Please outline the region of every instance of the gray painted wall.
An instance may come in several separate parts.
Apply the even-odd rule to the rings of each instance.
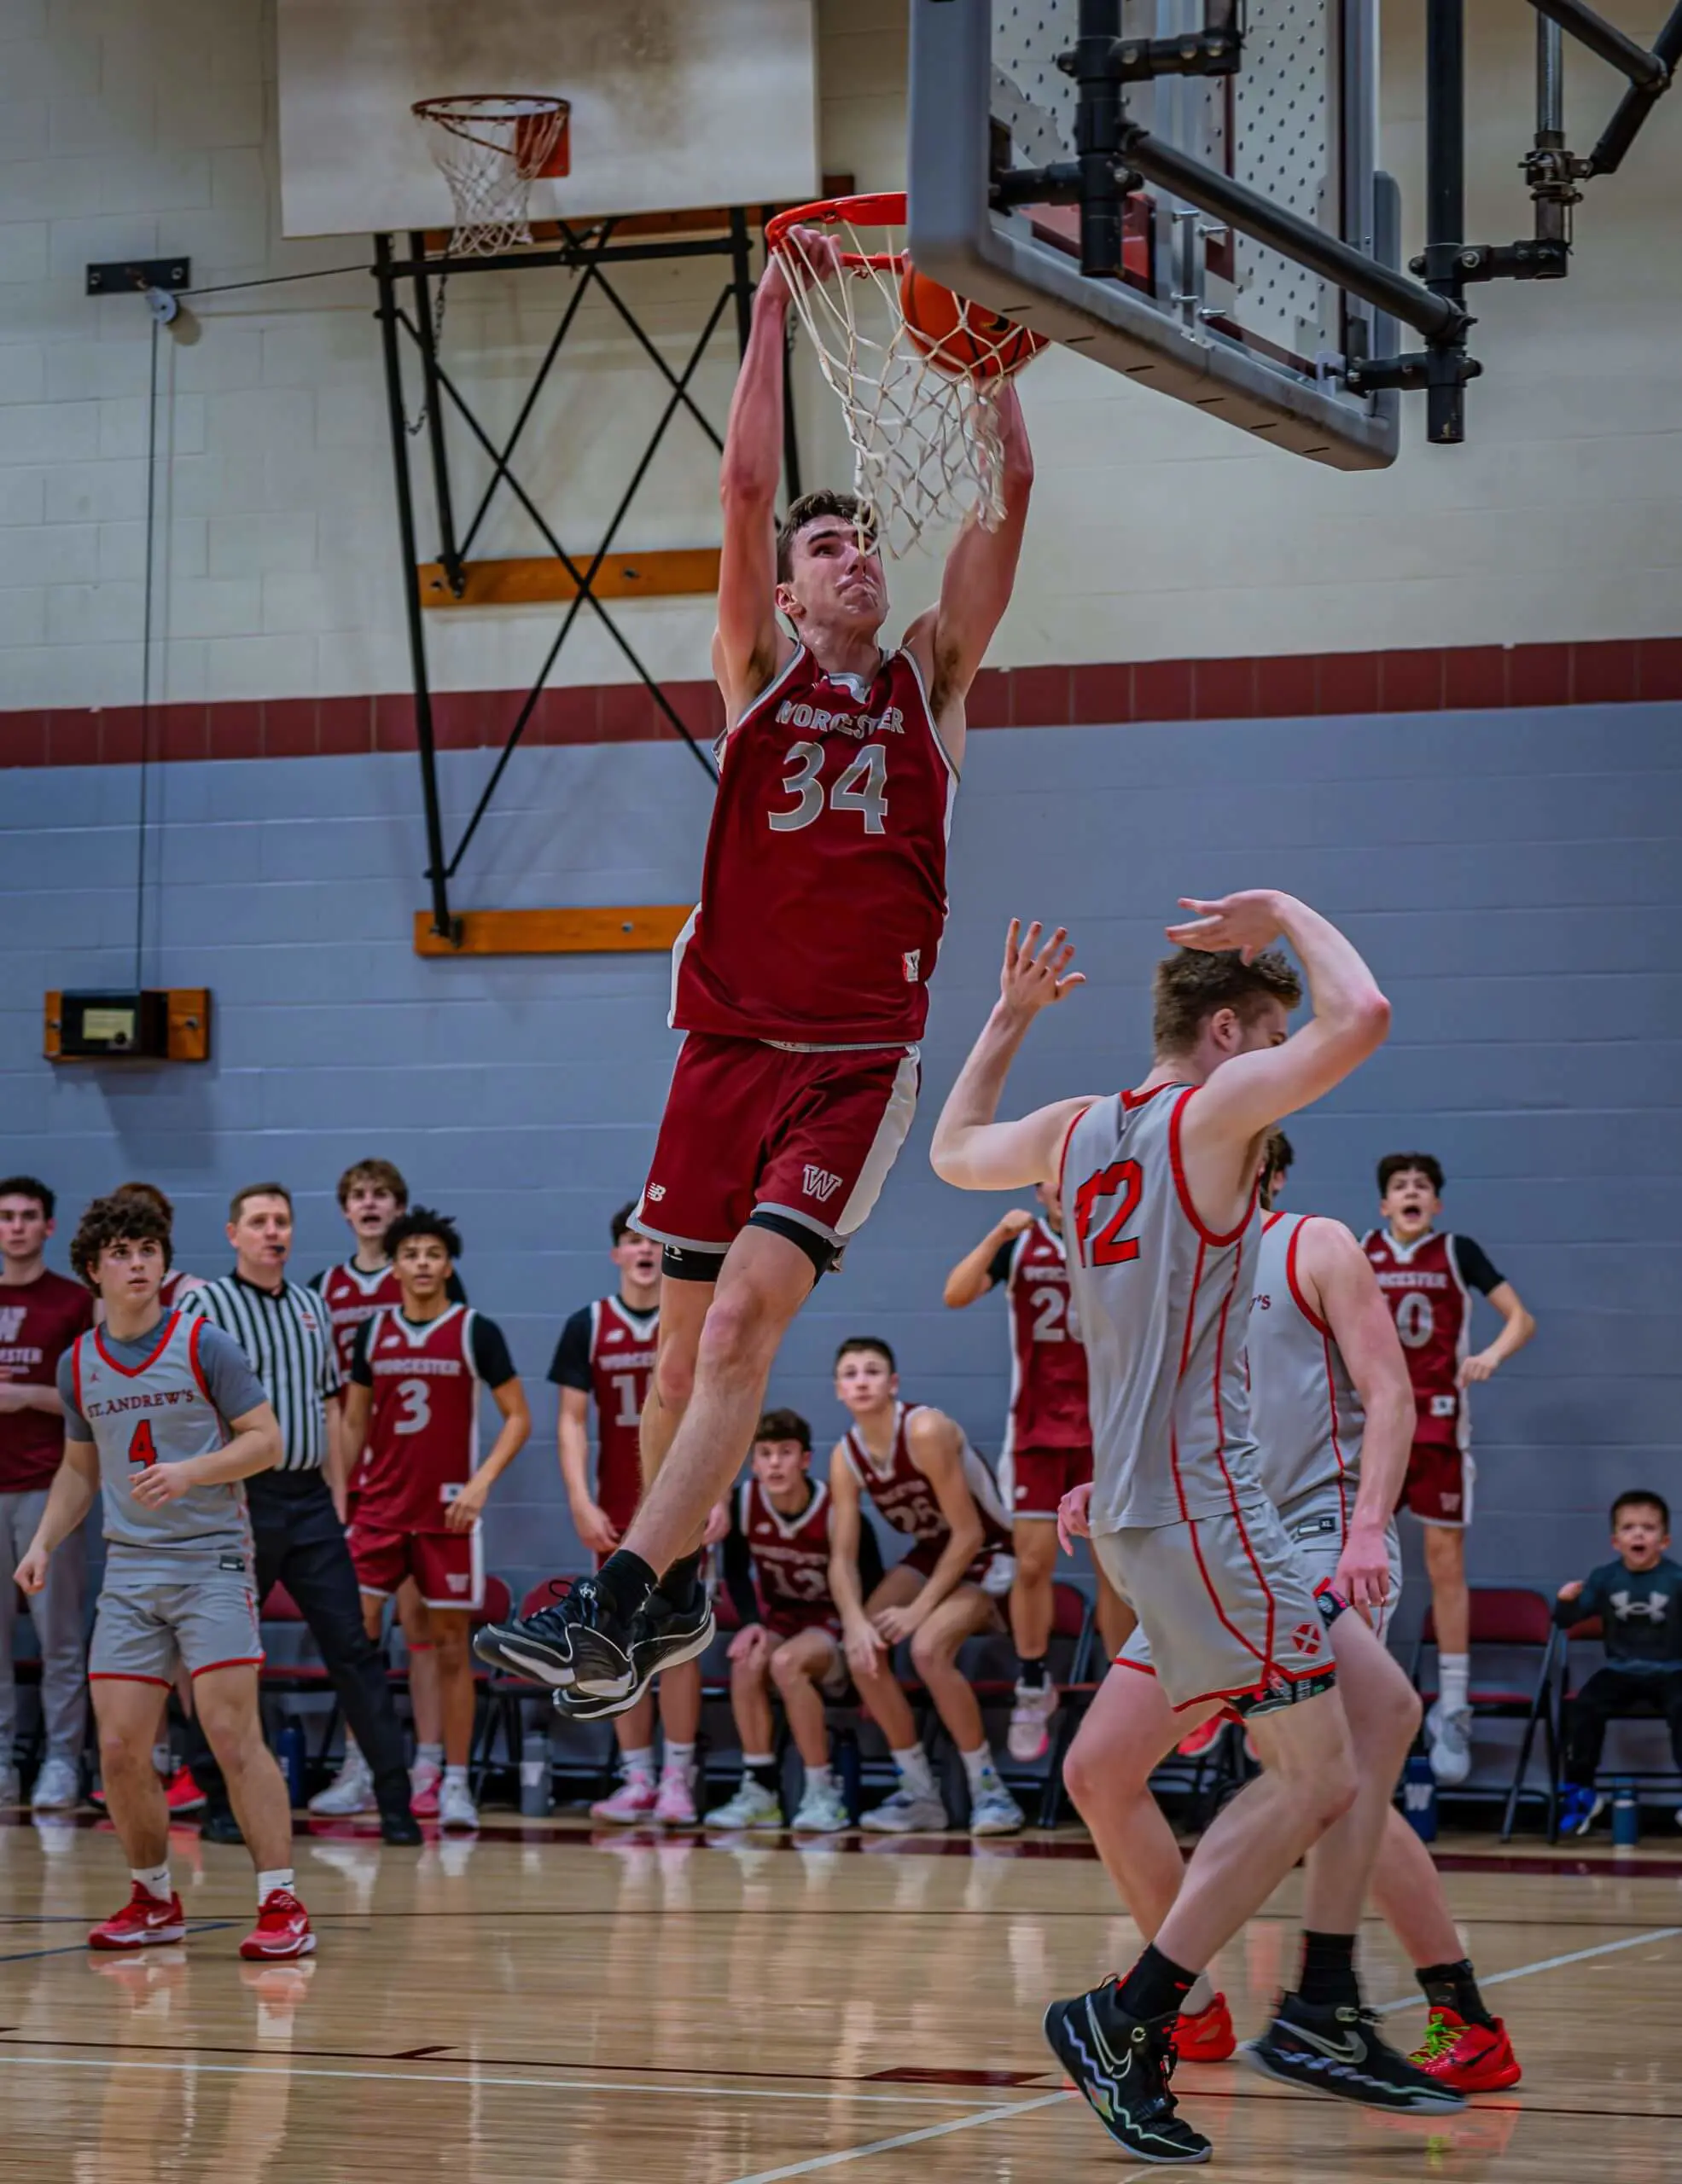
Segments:
[[[1676,1117],[1682,983],[1674,964],[1682,781],[1677,707],[987,732],[974,738],[953,839],[953,915],[926,1049],[925,1110],[877,1215],[792,1333],[772,1386],[828,1436],[838,1425],[826,1364],[841,1333],[886,1331],[901,1353],[909,1391],[952,1408],[983,1448],[998,1448],[1006,1379],[999,1305],[945,1312],[940,1278],[999,1208],[940,1187],[925,1162],[934,1111],[989,1002],[1004,921],[1015,910],[1070,924],[1092,986],[1041,1027],[1014,1088],[1023,1102],[1133,1080],[1147,1066],[1145,984],[1177,896],[1269,883],[1295,890],[1349,926],[1396,1004],[1392,1042],[1359,1079],[1296,1124],[1293,1201],[1365,1223],[1376,1156],[1398,1144],[1435,1148],[1449,1170],[1452,1221],[1482,1242],[1539,1315],[1534,1347],[1476,1401],[1481,1471],[1474,1574],[1548,1585],[1603,1557],[1610,1493],[1639,1479],[1682,1496],[1675,1430],[1682,1292],[1682,1140]],[[409,944],[423,858],[415,763],[373,757],[166,766],[150,776],[144,982],[212,987],[216,1058],[207,1068],[49,1066],[38,1057],[43,990],[131,980],[135,960],[137,773],[128,769],[0,774],[0,1169],[38,1170],[65,1200],[56,1263],[82,1201],[128,1174],[154,1176],[178,1202],[178,1258],[198,1271],[222,1267],[221,1205],[237,1182],[277,1175],[300,1193],[297,1270],[308,1274],[343,1249],[332,1183],[349,1159],[375,1151],[398,1159],[418,1195],[460,1217],[474,1299],[502,1321],[536,1396],[534,1440],[492,1507],[489,1560],[515,1583],[576,1560],[553,1457],[553,1402],[541,1381],[562,1317],[603,1285],[608,1213],[640,1184],[674,1050],[660,959],[420,961]],[[678,901],[694,890],[710,791],[681,748],[628,746],[522,752],[458,883],[463,905]],[[486,774],[485,753],[443,759],[448,804],[459,816]]]

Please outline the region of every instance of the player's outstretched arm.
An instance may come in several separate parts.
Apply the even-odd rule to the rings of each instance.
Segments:
[[[794,648],[776,616],[776,503],[782,469],[787,315],[791,297],[782,261],[773,256],[754,293],[751,328],[731,400],[720,475],[723,534],[713,664],[730,726],[771,680]],[[814,258],[835,247],[829,238],[807,233],[808,247]]]
[[[842,1444],[838,1443],[832,1453],[828,1477],[831,1506],[830,1522],[829,1588],[842,1627],[844,1649],[850,1665],[858,1673],[871,1675],[880,1667],[882,1644],[865,1611],[859,1571],[859,1545],[864,1519],[858,1483]]]
[[[962,768],[965,735],[963,702],[1012,596],[1032,491],[1034,468],[1025,423],[1015,388],[1007,385],[998,398],[997,414],[1001,441],[1003,514],[997,527],[989,529],[971,515],[946,559],[938,603],[911,624],[905,639],[924,673],[934,723],[954,767]]]
[[[1360,1483],[1336,1583],[1338,1590],[1358,1608],[1382,1609],[1389,1589],[1388,1528],[1402,1490],[1413,1436],[1416,1409],[1409,1373],[1393,1316],[1382,1298],[1373,1269],[1353,1235],[1342,1223],[1316,1217],[1300,1230],[1294,1269],[1307,1306],[1318,1315],[1339,1350],[1365,1409]]]
[[[1388,1036],[1391,1008],[1358,950],[1330,921],[1295,897],[1277,891],[1256,889],[1207,903],[1183,897],[1182,907],[1197,914],[1190,921],[1167,927],[1167,938],[1180,945],[1214,952],[1240,951],[1247,961],[1282,938],[1293,947],[1306,973],[1312,1014],[1310,1020],[1278,1047],[1237,1055],[1215,1072],[1187,1110],[1187,1139],[1245,1145],[1271,1125],[1331,1090],[1372,1054]]]
[[[951,1309],[963,1309],[988,1293],[993,1286],[991,1268],[1000,1248],[1032,1225],[1033,1216],[1022,1207],[1009,1209],[981,1240],[949,1273],[943,1289],[943,1302]]]
[[[1034,921],[1023,933],[1019,918],[1008,926],[998,1000],[949,1095],[935,1126],[929,1158],[936,1173],[957,1188],[1010,1189],[1054,1178],[1067,1128],[1089,1101],[1080,1097],[1055,1103],[1015,1121],[998,1123],[994,1118],[1010,1066],[1035,1016],[1085,982],[1083,975],[1067,969],[1075,950],[1061,926],[1041,945],[1042,926]]]

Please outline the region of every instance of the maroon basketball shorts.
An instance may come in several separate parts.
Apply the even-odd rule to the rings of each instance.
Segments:
[[[649,1178],[634,1219],[635,1228],[678,1252],[720,1257],[752,1217],[775,1228],[789,1223],[836,1253],[867,1217],[911,1125],[919,1081],[917,1056],[903,1047],[857,1050],[794,1051],[762,1042],[692,1032],[686,1035],[670,1089]]]
[[[1000,1486],[1013,1519],[1055,1520],[1062,1496],[1077,1486],[1092,1481],[1093,1461],[1091,1447],[1056,1449],[1031,1448],[1012,1450],[1000,1465]]]
[[[1401,1499],[1399,1505],[1425,1523],[1452,1528],[1464,1528],[1470,1524],[1473,1513],[1475,1466],[1471,1453],[1454,1443],[1416,1441],[1411,1449]]]
[[[393,1596],[406,1577],[413,1577],[424,1604],[429,1608],[477,1611],[483,1606],[485,1583],[480,1526],[477,1523],[469,1531],[444,1533],[389,1531],[358,1519],[348,1531],[347,1542],[360,1591],[381,1598]]]

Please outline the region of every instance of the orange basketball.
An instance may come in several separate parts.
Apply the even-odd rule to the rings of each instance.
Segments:
[[[949,289],[907,264],[899,281],[899,299],[907,331],[917,349],[936,367],[955,377],[967,375],[981,379],[999,378],[1018,369],[1045,345],[1045,340],[981,305],[963,302]]]

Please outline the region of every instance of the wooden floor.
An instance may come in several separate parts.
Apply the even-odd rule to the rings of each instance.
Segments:
[[[1135,1941],[1080,1841],[861,1843],[818,1849],[614,1838],[489,1815],[482,1837],[396,1852],[347,1827],[299,1843],[299,1882],[320,1933],[319,1955],[299,1966],[245,1966],[235,1953],[252,1910],[246,1857],[178,1830],[172,1855],[193,1929],[185,1945],[132,1960],[90,1955],[82,1931],[126,1896],[125,1862],[105,1825],[0,1816],[0,2167],[31,2184],[300,2183],[496,2184],[598,2175],[618,2184],[750,2184],[822,2174],[946,2184],[1047,2184],[1133,2176],[1083,2105],[1062,2091],[1038,2031],[1043,2005],[1126,1962]],[[1682,2175],[1682,1833],[1625,1859],[1499,1853],[1488,1837],[1443,1844],[1455,1913],[1527,2068],[1524,2087],[1444,2120],[1400,2123],[1283,2091],[1226,2065],[1181,2071],[1186,2112],[1216,2140],[1215,2163],[1250,2184],[1427,2177],[1643,2184]],[[1254,2030],[1292,1951],[1294,1882],[1227,1955],[1220,1972],[1243,2030]],[[1381,1928],[1364,1937],[1367,1989],[1406,2042],[1423,2022],[1409,1978]]]

